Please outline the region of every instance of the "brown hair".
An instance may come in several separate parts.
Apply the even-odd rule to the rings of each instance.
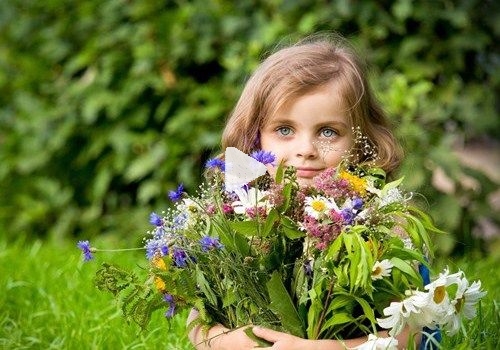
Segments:
[[[345,105],[349,107],[352,126],[358,127],[375,147],[378,155],[377,164],[389,173],[398,167],[402,157],[401,148],[389,127],[386,116],[373,94],[365,77],[366,73],[364,66],[352,49],[340,38],[328,38],[323,37],[306,39],[292,46],[280,49],[263,61],[247,82],[237,103],[228,120],[222,136],[222,147],[236,147],[247,154],[259,148],[259,132],[269,118],[286,102],[332,82],[338,87]]]

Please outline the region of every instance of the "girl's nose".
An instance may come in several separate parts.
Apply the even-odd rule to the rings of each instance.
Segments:
[[[298,141],[296,145],[294,145],[297,157],[299,157],[309,159],[313,159],[317,157],[318,155],[318,150],[314,143],[313,142],[313,138],[309,137],[303,137],[298,140]]]

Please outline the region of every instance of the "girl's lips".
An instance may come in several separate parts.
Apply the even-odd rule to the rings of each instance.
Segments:
[[[297,177],[302,178],[312,178],[317,175],[325,169],[319,168],[301,167],[297,167]]]

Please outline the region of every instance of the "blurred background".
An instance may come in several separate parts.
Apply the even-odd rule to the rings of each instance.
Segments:
[[[137,327],[127,324],[111,294],[100,293],[91,282],[103,259],[136,270],[141,279],[147,269],[143,251],[123,253],[100,253],[92,263],[84,264],[75,242],[88,239],[99,248],[142,247],[151,211],[160,212],[170,205],[166,193],[183,183],[190,192],[197,190],[206,160],[220,151],[221,130],[245,82],[260,61],[280,43],[290,43],[315,32],[338,32],[350,40],[369,64],[371,83],[396,127],[397,135],[407,150],[401,172],[408,190],[424,195],[416,196],[446,234],[435,236],[438,260],[433,261],[437,272],[445,265],[456,271],[462,268],[471,281],[480,279],[488,293],[476,316],[454,339],[444,337],[443,349],[500,349],[499,285],[500,241],[500,1],[490,0],[381,1],[319,0],[176,0],[0,0],[0,349],[193,349],[186,337],[185,315],[168,323],[159,311],[146,332],[139,333]]]
[[[182,182],[190,192],[199,184],[205,160],[219,151],[220,132],[247,78],[262,58],[281,42],[290,42],[317,31],[335,31],[347,37],[367,60],[374,89],[391,117],[407,153],[400,175],[405,175],[407,188],[423,194],[437,225],[449,234],[437,237],[439,254],[450,257],[472,251],[482,255],[494,254],[500,246],[500,120],[499,116],[500,64],[500,2],[492,0],[428,1],[311,1],[143,0],[139,1],[121,0],[6,0],[0,2],[0,233],[7,241],[19,238],[70,241],[108,235],[117,239],[140,242],[148,226],[148,213],[168,207],[167,192]]]

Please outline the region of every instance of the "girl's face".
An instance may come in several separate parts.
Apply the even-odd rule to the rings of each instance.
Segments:
[[[290,101],[277,111],[263,126],[260,133],[261,148],[276,155],[277,165],[281,161],[287,166],[294,166],[297,170],[297,177],[299,184],[303,186],[312,184],[312,178],[328,168],[337,166],[345,154],[353,145],[353,134],[347,110],[344,106],[335,88],[329,85],[318,88],[307,94]],[[268,170],[274,175],[274,167]]]

